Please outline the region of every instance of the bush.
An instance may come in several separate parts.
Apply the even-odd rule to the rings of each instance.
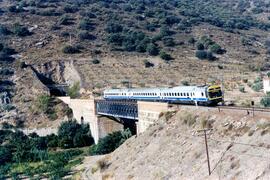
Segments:
[[[0,25],[0,35],[9,35],[11,33],[6,26],[2,25]]]
[[[188,39],[188,43],[193,44],[197,41],[194,39],[196,38],[192,37]]]
[[[197,50],[196,53],[196,57],[200,59],[206,59],[207,57],[207,51],[201,50]]]
[[[254,91],[258,92],[259,91],[263,88],[263,83],[261,82],[258,82],[254,83],[251,87]]]
[[[120,23],[109,22],[107,25],[105,30],[107,31],[105,32],[112,33],[117,33],[122,32],[123,28],[121,24],[120,26]]]
[[[161,51],[160,54],[160,56],[162,59],[167,61],[172,60],[172,59],[171,55],[167,54],[165,51]]]
[[[196,46],[197,50],[204,50],[204,45],[201,43],[197,43]]]
[[[46,113],[48,111],[50,102],[51,101],[51,97],[48,95],[44,95],[46,94],[42,95],[41,95],[37,97],[36,104],[37,109],[42,112]]]
[[[88,19],[82,19],[81,21],[80,19],[79,25],[79,29],[86,30],[94,30],[94,26],[93,28],[91,21]]]
[[[184,80],[185,81],[181,81],[181,84],[185,86],[189,86],[190,85],[188,81]]]
[[[91,61],[93,62],[91,63],[96,64],[100,64],[100,60],[96,59],[95,59]]]
[[[64,11],[67,13],[74,13],[78,11],[79,10],[78,7],[73,5],[68,4],[64,6]]]
[[[168,37],[164,37],[163,39],[162,37],[162,41],[165,46],[167,46],[171,47],[175,46],[175,42],[174,42],[173,38]]]
[[[216,59],[215,56],[213,56],[212,52],[208,51],[207,50],[207,55],[206,59],[210,61],[212,61]]]
[[[71,18],[69,16],[63,15],[65,16],[61,16],[58,23],[60,25],[68,25],[72,24]]]
[[[245,91],[245,87],[244,86],[240,86],[239,89],[240,92],[244,93]]]
[[[260,104],[264,106],[265,107],[270,107],[270,96],[268,95],[267,95],[261,99]]]
[[[90,155],[96,155],[107,154],[114,151],[117,148],[127,139],[132,136],[132,135],[129,129],[124,130],[126,131],[120,132],[121,131],[114,132],[99,140],[98,144],[96,145],[91,146],[89,150]]]
[[[14,24],[13,31],[14,34],[21,37],[27,36],[32,34],[31,33],[28,29],[28,28],[23,26],[19,24]]]
[[[80,40],[95,40],[96,38],[94,35],[90,34],[86,31],[81,31],[81,33],[80,31],[78,35]]]
[[[145,68],[154,67],[154,64],[150,62],[146,59],[145,58],[144,63]]]
[[[67,95],[71,97],[69,98],[75,98],[79,97],[80,83],[81,82],[76,82],[73,86],[69,87],[68,90]]]
[[[215,43],[216,44],[211,45],[210,47],[210,51],[217,54],[222,54],[223,52],[223,51],[220,45],[219,45]]]
[[[146,49],[149,54],[150,55],[155,56],[159,54],[159,49],[155,44],[151,43],[152,44],[148,44]]]
[[[88,146],[94,143],[94,141],[91,135],[91,133],[90,128],[88,124],[79,124],[75,121],[77,120],[70,120],[66,122],[63,122],[58,129],[58,133],[59,143],[60,147],[65,148],[79,147]]]
[[[62,52],[66,54],[73,54],[80,53],[81,52],[78,47],[70,45],[66,45],[62,48]]]

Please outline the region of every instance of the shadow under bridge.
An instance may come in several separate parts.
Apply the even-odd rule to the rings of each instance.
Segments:
[[[99,100],[96,102],[96,106],[97,114],[111,116],[119,118],[131,119],[138,120],[138,107],[137,102],[123,101],[115,101],[103,100]]]

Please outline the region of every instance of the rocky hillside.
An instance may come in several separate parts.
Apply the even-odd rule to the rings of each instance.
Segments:
[[[197,110],[195,114],[191,109],[183,109],[177,112],[165,113],[156,124],[151,127],[146,131],[136,137],[132,137],[112,153],[104,157],[90,157],[85,160],[84,167],[83,177],[90,177],[96,179],[135,179],[248,179],[270,179],[270,166],[269,162],[270,154],[270,124],[269,117],[260,115],[254,117],[248,116],[242,111],[231,113],[231,111],[223,111],[219,113],[217,110]],[[208,172],[205,144],[203,133],[196,131],[205,128],[212,128],[213,130],[207,134],[208,141],[211,172],[209,177]]]
[[[163,1],[159,0],[82,0],[42,0],[37,1],[29,0],[0,0],[0,91],[1,103],[4,97],[8,97],[12,101],[11,105],[5,106],[0,111],[17,109],[21,115],[25,115],[27,119],[38,118],[29,111],[29,107],[37,100],[35,93],[46,94],[49,90],[43,91],[47,84],[63,84],[72,85],[78,82],[86,97],[90,92],[99,95],[105,87],[122,87],[124,83],[131,82],[134,87],[142,87],[171,86],[183,84],[223,83],[226,91],[237,91],[244,86],[248,92],[261,91],[261,80],[257,81],[256,87],[251,89],[254,79],[267,73],[270,67],[269,60],[269,50],[270,44],[268,39],[269,23],[269,8],[270,4],[268,0],[185,0],[181,1],[167,0]],[[240,94],[230,93],[236,97],[244,96],[248,100],[254,98],[253,94]],[[31,69],[34,73],[34,79],[30,81],[32,74]],[[34,88],[38,83],[40,88]],[[255,95],[259,97],[263,94]]]

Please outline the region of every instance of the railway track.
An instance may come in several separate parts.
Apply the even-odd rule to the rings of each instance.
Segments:
[[[197,106],[197,107],[193,105],[189,105],[173,104],[169,104],[169,106],[174,107],[176,106],[179,110],[180,107],[190,107],[203,108],[212,109],[223,110],[221,109],[226,110],[237,110],[246,111],[253,112],[251,111],[258,112],[269,112],[270,114],[270,108],[255,107],[251,107],[235,106],[226,106],[222,105],[216,106]]]

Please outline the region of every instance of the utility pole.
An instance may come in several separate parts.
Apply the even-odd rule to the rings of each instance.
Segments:
[[[207,160],[208,166],[208,171],[210,177],[211,174],[210,162],[209,157],[208,147],[207,138],[207,131],[210,131],[214,129],[203,129],[201,130],[197,130],[197,132],[204,132],[205,145],[206,149]]]

